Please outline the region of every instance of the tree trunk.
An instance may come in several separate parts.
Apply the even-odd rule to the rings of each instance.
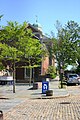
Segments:
[[[30,66],[30,80],[29,85],[31,85],[31,81],[32,75],[32,68]]]
[[[15,60],[14,63],[13,70],[14,68],[13,73],[13,93],[15,93]]]

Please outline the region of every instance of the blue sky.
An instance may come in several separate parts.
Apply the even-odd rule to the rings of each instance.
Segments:
[[[7,23],[7,21],[16,21],[20,23],[21,24],[25,21],[27,21],[31,23],[31,24],[35,23],[36,19],[36,14],[38,17],[38,21],[42,26],[44,34],[45,33],[46,33],[50,35],[50,34],[52,30],[55,34],[56,32],[56,30],[54,24],[56,24],[56,20],[59,20],[62,24],[63,25],[67,23],[67,21],[71,20],[75,20],[73,21],[80,23],[80,0],[0,0],[0,15],[2,14],[4,15],[0,23],[2,25],[6,25]]]

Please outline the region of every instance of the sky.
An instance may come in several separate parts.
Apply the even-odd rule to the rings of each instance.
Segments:
[[[59,20],[62,25],[64,26],[68,21],[72,20],[78,23],[79,25],[80,23],[80,0],[0,0],[0,15],[4,15],[0,22],[0,25],[7,25],[7,21],[16,21],[21,24],[25,21],[30,23],[32,24],[36,22],[36,17],[37,15],[37,19],[40,24],[41,24],[44,35],[45,34],[51,35],[51,30],[56,36],[56,29],[55,25],[57,20]]]

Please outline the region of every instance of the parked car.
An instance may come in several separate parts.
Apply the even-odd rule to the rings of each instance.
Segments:
[[[67,85],[70,84],[78,84],[79,86],[80,82],[80,76],[77,74],[69,74],[68,76]]]

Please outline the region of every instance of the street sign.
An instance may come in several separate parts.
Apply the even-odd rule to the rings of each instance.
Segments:
[[[47,81],[43,81],[42,84],[42,94],[46,93],[47,90],[49,90],[49,82]]]

